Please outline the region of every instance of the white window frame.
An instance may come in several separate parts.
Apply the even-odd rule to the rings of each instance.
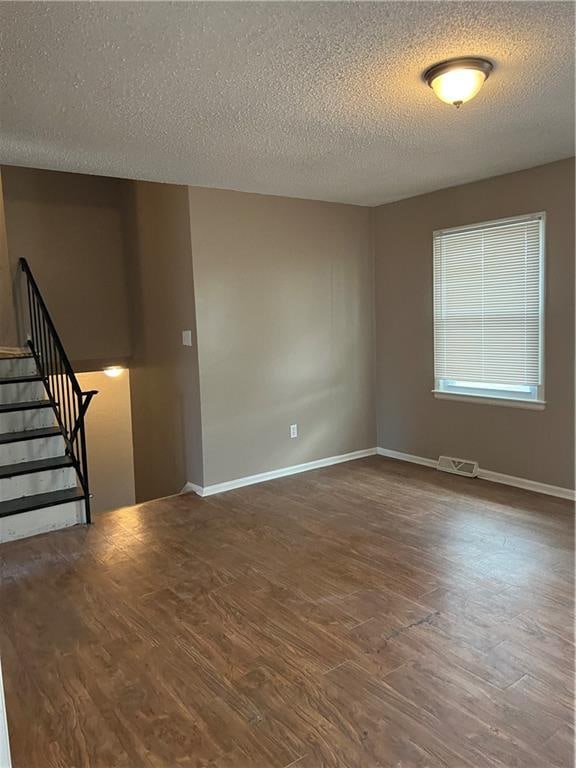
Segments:
[[[539,355],[540,377],[541,384],[537,386],[519,385],[518,386],[497,384],[493,386],[485,382],[465,382],[448,379],[435,378],[433,393],[435,398],[541,410],[546,406],[544,385],[545,361],[545,274],[546,212],[528,214],[482,222],[468,226],[456,227],[433,231],[433,243],[436,236],[453,231],[468,231],[485,228],[492,225],[534,219],[540,220],[539,285],[540,312],[539,317],[539,338],[540,344]]]

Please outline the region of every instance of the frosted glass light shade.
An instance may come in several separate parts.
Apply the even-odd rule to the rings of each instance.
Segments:
[[[492,64],[488,60],[467,58],[447,61],[433,66],[425,73],[424,78],[439,99],[444,102],[458,107],[474,98],[478,93],[492,70]]]

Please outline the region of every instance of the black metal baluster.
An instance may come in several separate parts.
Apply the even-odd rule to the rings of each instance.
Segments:
[[[61,414],[63,405],[64,376],[61,358],[58,356],[57,367],[58,371],[57,390],[57,397],[55,398],[58,404],[58,410]]]
[[[70,402],[71,396],[71,386],[70,379],[66,378],[65,405],[65,420],[67,436],[70,441],[71,439],[71,427],[72,423]],[[71,445],[71,446],[73,450],[73,446]]]
[[[41,314],[41,330],[40,343],[41,353],[42,369],[42,373],[45,379],[47,378],[46,353],[47,337],[47,332],[45,318],[43,314]]]
[[[79,432],[80,438],[80,450],[82,470],[84,484],[85,495],[86,523],[91,523],[90,496],[89,491],[88,470],[86,444],[85,429],[85,413],[82,402],[82,406],[80,416],[80,428]]]
[[[85,427],[85,414],[89,404],[96,391],[82,392],[76,377],[30,269],[25,259],[20,259],[20,266],[26,277],[26,288],[30,328],[29,345],[39,372],[45,383],[47,394],[54,411],[57,422],[65,440],[66,448],[76,472],[84,497],[87,523],[91,522],[90,503]]]
[[[30,312],[32,320],[31,337],[31,341],[33,348],[36,352],[36,356],[38,355],[37,348],[38,344],[37,340],[38,336],[38,329],[39,325],[38,312],[36,300],[35,296],[32,293],[31,304],[31,310]],[[30,292],[30,285],[29,290]]]

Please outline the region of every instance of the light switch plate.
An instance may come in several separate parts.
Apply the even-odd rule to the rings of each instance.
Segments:
[[[192,331],[190,330],[183,330],[182,333],[182,345],[185,346],[192,346]]]

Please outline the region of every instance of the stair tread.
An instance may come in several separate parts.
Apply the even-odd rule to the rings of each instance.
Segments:
[[[48,427],[43,428],[12,432],[0,433],[0,445],[29,440],[47,438],[60,436],[62,434],[59,427]]]
[[[5,413],[18,411],[39,409],[46,408],[50,408],[52,404],[47,400],[37,400],[33,401],[26,401],[14,403],[0,404],[0,414]]]
[[[16,352],[18,351],[13,351],[5,353],[0,350],[0,360],[28,359],[34,357],[31,353],[27,351],[23,351],[22,353]]]
[[[21,475],[34,473],[49,470],[69,467],[73,465],[71,457],[64,455],[62,456],[54,457],[26,462],[20,462],[4,465],[0,465],[0,479]]]
[[[5,377],[0,377],[0,385],[19,383],[27,383],[32,382],[43,381],[42,376],[38,374],[28,374],[26,375],[20,375]]]
[[[60,490],[41,494],[37,494],[16,499],[0,502],[0,518],[33,510],[84,499],[84,494],[81,488],[76,488]]]

